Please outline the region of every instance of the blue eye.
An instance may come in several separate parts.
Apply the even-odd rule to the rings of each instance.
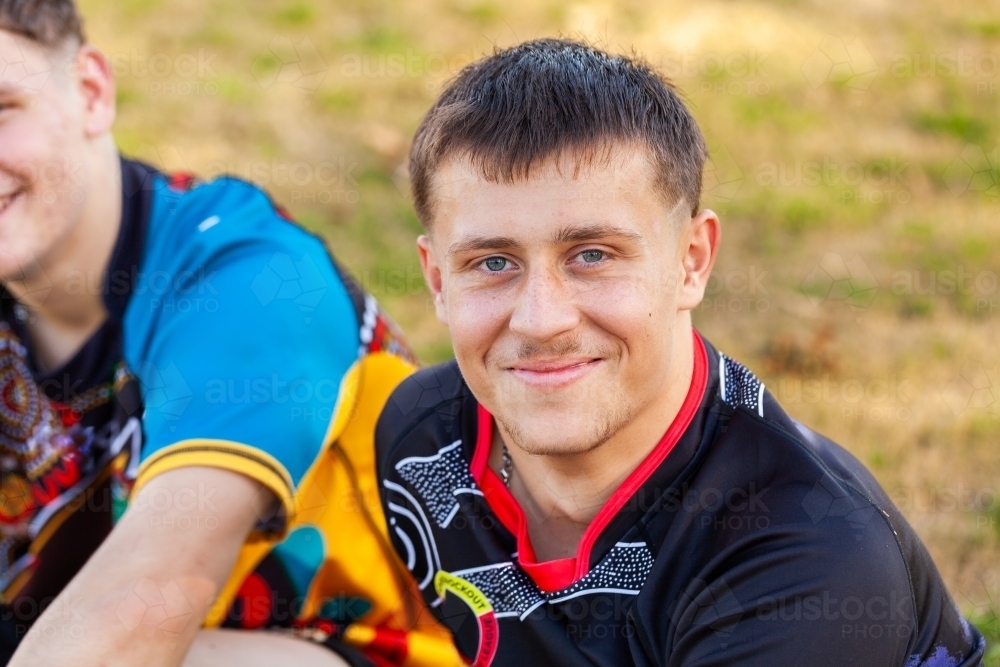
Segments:
[[[587,250],[580,253],[581,259],[586,263],[594,263],[598,262],[604,258],[604,252],[599,250]]]
[[[501,257],[492,257],[485,260],[484,264],[489,271],[494,272],[502,271],[507,266],[508,260]]]

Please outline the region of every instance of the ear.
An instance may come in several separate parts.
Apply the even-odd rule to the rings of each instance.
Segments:
[[[418,252],[425,281],[432,295],[438,320],[448,326],[447,310],[443,293],[443,285],[441,268],[438,262],[431,239],[425,235],[421,235],[417,240]]]
[[[83,111],[84,130],[88,138],[96,138],[109,133],[116,117],[116,87],[110,63],[104,54],[94,47],[86,44],[79,48],[75,59],[76,83],[84,104]]]
[[[692,310],[700,304],[703,298],[708,280],[715,262],[721,238],[721,224],[716,213],[706,208],[688,221],[686,233],[680,235],[681,242],[686,244],[682,256],[681,269],[682,273],[677,305],[680,310]]]

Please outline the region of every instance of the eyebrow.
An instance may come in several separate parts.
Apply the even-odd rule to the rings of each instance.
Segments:
[[[512,238],[508,237],[494,237],[474,236],[456,242],[449,246],[447,253],[449,255],[481,250],[507,249],[519,246],[519,243]]]
[[[558,231],[552,238],[552,244],[557,245],[569,243],[576,243],[616,237],[633,241],[642,241],[642,235],[634,231],[605,224],[591,224],[579,226],[569,226]],[[459,241],[451,245],[448,250],[448,256],[469,252],[484,250],[494,250],[514,248],[521,246],[516,240],[510,237],[497,236],[493,237],[479,236],[474,236]]]
[[[642,235],[634,231],[605,224],[596,223],[586,225],[565,227],[557,232],[553,239],[554,244],[576,243],[616,237],[634,241],[642,241]]]

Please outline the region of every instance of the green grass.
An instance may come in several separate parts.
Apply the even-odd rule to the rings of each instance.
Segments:
[[[969,620],[979,629],[986,639],[987,649],[984,663],[985,667],[1000,667],[1000,612],[998,612],[998,601],[994,601],[986,610],[970,616]]]

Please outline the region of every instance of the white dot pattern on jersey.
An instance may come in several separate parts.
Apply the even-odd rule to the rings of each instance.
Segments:
[[[435,455],[426,457],[410,457],[400,460],[395,467],[401,478],[406,481],[423,501],[428,511],[439,527],[446,528],[459,508],[456,496],[461,493],[481,494],[469,470],[469,466],[460,449],[462,441],[458,440],[442,449]]]
[[[455,572],[453,574],[462,578],[479,588],[490,601],[498,617],[523,615],[544,600],[540,591],[524,571],[510,562],[490,566]]]
[[[723,401],[733,407],[745,407],[763,417],[763,394],[764,386],[754,374],[741,364],[726,355],[720,353],[720,394]]]
[[[645,582],[653,566],[654,558],[645,543],[617,543],[597,565],[578,581],[565,589],[548,595],[549,600],[554,602],[575,597],[593,590],[612,590],[622,592],[628,591],[637,593]]]
[[[646,543],[617,543],[599,564],[578,581],[566,588],[552,592],[542,592],[521,568],[510,562],[455,572],[451,573],[477,586],[489,599],[498,617],[515,616],[522,618],[541,603],[546,601],[555,604],[587,594],[606,592],[625,594],[637,594],[645,582],[652,568],[654,559]]]

